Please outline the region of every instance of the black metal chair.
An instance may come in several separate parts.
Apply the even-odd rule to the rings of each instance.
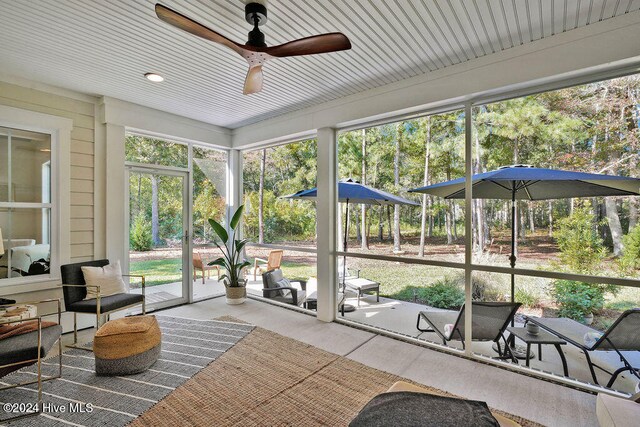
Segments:
[[[631,363],[621,352],[626,351],[640,351],[640,308],[635,308],[626,311],[612,324],[592,346],[587,346],[584,340],[585,334],[599,331],[574,320],[566,318],[542,318],[526,317],[526,321],[533,323],[582,350],[586,359],[593,379],[596,385],[599,384],[593,367],[597,367],[612,375],[606,387],[611,387],[620,373],[628,371],[640,380],[640,367],[634,367]],[[591,351],[615,351],[624,365],[612,373],[592,362],[590,355]]]
[[[96,315],[96,331],[100,326],[102,315],[108,315],[112,312],[142,304],[142,314],[146,314],[145,293],[145,277],[141,275],[122,275],[125,277],[140,277],[142,280],[142,294],[132,294],[124,293],[106,296],[100,296],[100,286],[93,286],[96,290],[97,297],[93,299],[85,299],[88,285],[86,284],[81,267],[103,267],[109,264],[109,259],[98,260],[69,264],[61,266],[61,275],[65,307],[66,311],[74,312],[74,341],[72,345],[67,345],[67,347],[77,348],[87,350],[87,348],[77,346],[77,313],[91,313]]]
[[[59,299],[49,299],[44,301],[23,302],[19,304],[32,304],[57,303],[57,311],[58,321],[57,325],[42,328],[42,316],[5,322],[2,324],[10,324],[20,322],[37,321],[38,325],[37,330],[18,335],[10,336],[0,340],[0,377],[4,377],[12,372],[31,365],[37,364],[37,379],[16,384],[11,384],[0,387],[0,391],[32,384],[38,384],[38,402],[37,411],[18,415],[1,421],[3,423],[38,414],[42,411],[42,382],[62,377],[62,346],[60,338],[62,333],[61,320],[61,304]],[[58,374],[51,376],[43,376],[41,366],[42,360],[54,346],[58,342]]]
[[[263,297],[277,301],[298,306],[305,304],[306,298],[306,281],[302,280],[295,280],[294,283],[299,283],[301,288],[300,290],[292,286],[281,286],[278,282],[285,278],[284,277],[281,269],[273,269],[262,274],[263,284]]]
[[[508,358],[517,363],[516,359],[511,352],[504,335],[505,330],[518,309],[522,303],[498,302],[472,302],[472,341],[494,341],[497,345],[501,358]],[[457,312],[449,310],[443,311],[423,311],[419,313],[416,326],[420,332],[434,332],[442,339],[443,345],[452,340],[461,340],[464,349],[465,323],[465,305]],[[428,323],[430,328],[423,329],[419,326],[422,319]],[[450,332],[445,331],[445,325],[452,325]],[[500,344],[500,338],[505,342],[504,348]]]

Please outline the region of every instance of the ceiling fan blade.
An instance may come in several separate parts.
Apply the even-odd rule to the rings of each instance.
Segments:
[[[307,37],[264,49],[264,52],[272,56],[279,57],[283,57],[305,55],[325,53],[343,50],[347,50],[351,48],[351,44],[348,38],[343,33],[329,33],[325,34]]]
[[[263,80],[262,65],[257,65],[249,68],[245,81],[243,92],[244,96],[245,95],[256,93],[262,91]]]
[[[158,18],[165,22],[182,30],[211,41],[221,44],[230,48],[242,55],[244,50],[239,44],[195,21],[175,11],[160,4],[155,4],[155,11]]]

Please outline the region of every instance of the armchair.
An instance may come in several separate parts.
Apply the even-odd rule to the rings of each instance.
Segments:
[[[4,377],[10,373],[30,365],[37,364],[37,370],[36,379],[16,384],[11,384],[0,387],[0,391],[32,384],[37,384],[38,398],[37,412],[27,413],[2,420],[3,424],[8,421],[12,421],[25,417],[39,414],[42,409],[42,382],[62,377],[62,346],[60,337],[62,332],[61,321],[61,304],[59,299],[50,299],[41,301],[25,302],[23,304],[34,304],[57,303],[57,325],[42,328],[42,315],[25,319],[15,320],[1,323],[8,324],[20,322],[37,321],[37,330],[7,337],[0,340],[0,377]],[[54,376],[43,376],[41,366],[42,360],[53,347],[56,342],[58,343],[58,373]],[[0,307],[13,304],[5,304]]]
[[[83,266],[96,267],[103,267],[109,264],[109,259],[98,260],[69,264],[61,266],[61,274],[64,300],[66,311],[74,312],[74,341],[72,345],[66,345],[69,347],[92,351],[91,350],[77,345],[77,313],[95,313],[96,317],[96,332],[100,325],[102,315],[108,315],[112,312],[142,304],[142,314],[146,314],[145,293],[145,277],[141,275],[122,275],[125,277],[140,277],[142,280],[142,294],[132,294],[124,293],[106,296],[100,296],[100,286],[91,286],[96,290],[97,298],[85,300],[88,286],[85,282],[83,273],[81,269]]]
[[[283,286],[277,282],[279,282],[284,279],[283,273],[281,269],[276,269],[262,273],[263,285],[263,297],[290,304],[300,306],[306,303],[306,281],[302,280],[297,280],[292,283],[299,283],[301,288],[301,289],[291,286]]]

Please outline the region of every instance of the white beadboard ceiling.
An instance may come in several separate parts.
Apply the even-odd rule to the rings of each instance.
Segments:
[[[268,62],[264,67],[265,85],[261,94],[242,96],[242,88],[247,68],[246,62],[231,50],[175,29],[155,17],[153,0],[0,0],[0,72],[89,94],[109,96],[221,126],[235,128],[299,109],[453,65],[640,9],[640,0],[274,0],[268,2],[269,21],[262,28],[269,46],[324,32],[340,31],[350,37],[353,50],[321,55],[280,59]],[[244,2],[240,0],[161,0],[164,4],[239,42],[245,43],[250,26],[244,20]],[[165,77],[165,82],[156,85],[143,78],[145,72],[157,72]]]

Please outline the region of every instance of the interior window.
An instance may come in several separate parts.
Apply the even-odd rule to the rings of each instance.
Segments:
[[[17,129],[0,128],[0,280],[26,276],[49,274],[51,229],[51,135]]]

